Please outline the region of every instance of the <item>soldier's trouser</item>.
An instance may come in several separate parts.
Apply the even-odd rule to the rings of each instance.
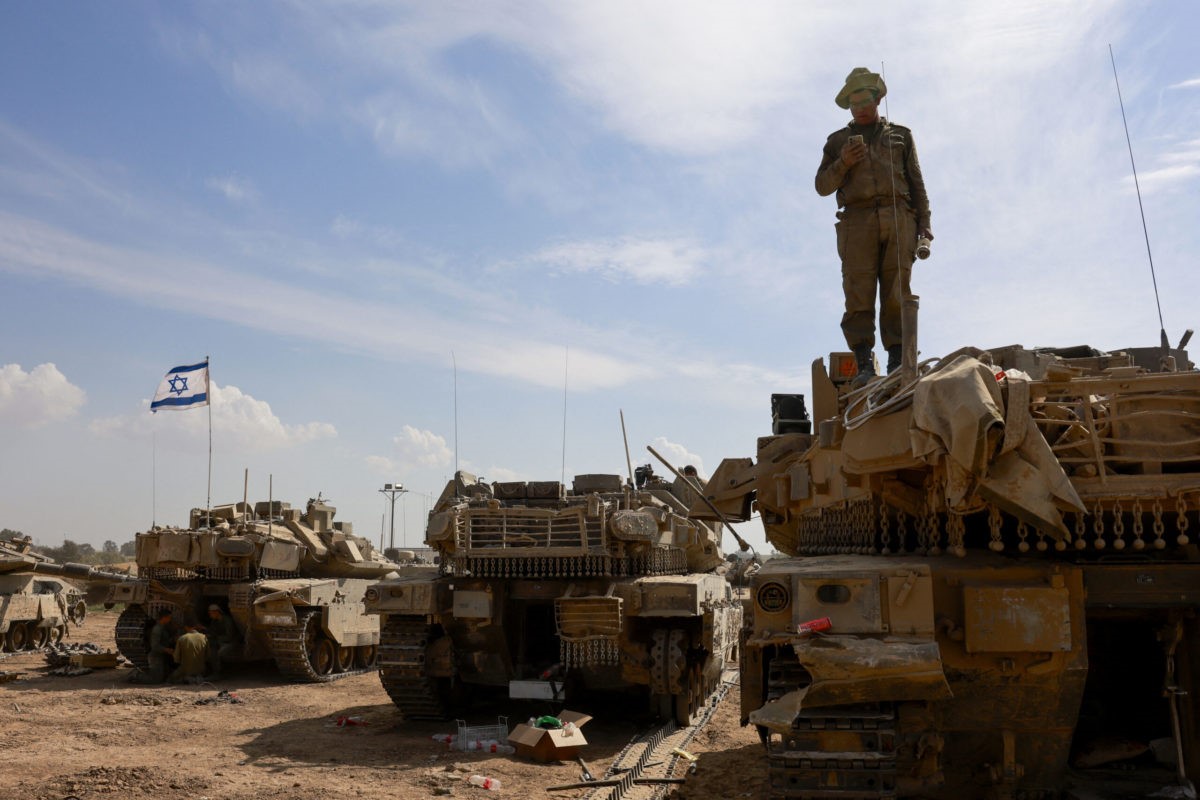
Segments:
[[[207,658],[207,666],[208,674],[212,675],[221,673],[222,665],[236,654],[237,648],[233,643],[218,643],[216,640],[210,639]]]
[[[152,654],[148,656],[148,670],[145,677],[146,682],[151,683],[162,683],[166,680],[167,674],[167,661],[165,656]]]
[[[898,224],[894,223],[892,207],[863,209],[849,209],[839,212],[839,221],[836,225],[838,249],[841,258],[845,309],[841,324],[847,343],[852,350],[859,346],[873,347],[875,343],[875,310],[876,286],[880,286],[880,338],[885,349],[902,344],[902,309],[904,299],[911,296],[910,278],[915,255],[916,237],[915,213],[906,207],[897,209]]]

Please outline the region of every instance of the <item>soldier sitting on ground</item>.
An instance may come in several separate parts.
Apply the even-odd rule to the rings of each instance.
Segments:
[[[183,635],[179,637],[174,646],[174,657],[179,666],[170,674],[170,682],[175,683],[182,682],[197,683],[201,681],[207,664],[208,640],[206,636],[198,631],[197,626],[193,624],[187,624]]]
[[[220,678],[222,669],[225,663],[236,654],[238,638],[236,627],[231,617],[223,613],[218,604],[209,604],[208,609],[209,621],[205,628],[208,640],[208,651],[207,664],[209,677],[213,680]]]

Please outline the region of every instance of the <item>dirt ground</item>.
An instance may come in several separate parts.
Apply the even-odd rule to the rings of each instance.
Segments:
[[[79,677],[51,677],[40,652],[0,660],[0,670],[23,672],[22,678],[0,685],[0,782],[4,796],[43,800],[162,797],[218,800],[302,800],[319,798],[534,797],[580,798],[585,791],[546,792],[546,786],[579,781],[580,767],[577,763],[537,764],[510,756],[460,753],[432,741],[432,735],[455,732],[455,723],[403,722],[373,673],[318,685],[282,683],[269,666],[240,668],[218,684],[146,686],[127,683],[129,668],[101,670]],[[737,725],[736,687],[725,699],[710,725],[697,736],[688,749],[699,756],[696,772],[669,797],[696,800],[761,797],[765,766],[754,730]],[[607,711],[584,728],[589,743],[582,754],[598,777],[631,738],[651,726],[639,709],[621,709],[622,702],[606,698],[596,704]],[[91,642],[114,650],[113,630],[117,611],[92,614],[67,642]],[[497,714],[507,714],[513,724],[545,709],[515,704],[477,710],[467,724],[493,724]],[[501,791],[492,793],[467,783],[473,773],[500,779]],[[235,693],[242,703],[210,702],[223,689]],[[338,717],[358,717],[364,724],[338,727]]]

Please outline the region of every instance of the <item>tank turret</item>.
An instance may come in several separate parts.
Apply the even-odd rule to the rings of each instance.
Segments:
[[[756,457],[722,461],[705,492],[714,505],[736,521],[760,514],[769,542],[792,558],[770,559],[751,580],[751,616],[741,664],[742,720],[757,727],[766,746],[771,798],[1053,797],[1071,785],[1082,797],[1112,778],[1101,767],[1153,748],[1167,756],[1124,762],[1145,788],[1183,785],[1200,777],[1200,683],[1200,551],[1194,541],[1200,518],[1200,377],[1182,350],[1138,348],[1106,352],[1087,347],[1030,349],[1013,346],[984,351],[969,347],[923,365],[908,382],[898,373],[854,390],[852,355],[836,353],[813,364],[813,426],[775,428],[757,442]]]
[[[453,687],[495,687],[515,698],[560,699],[588,688],[641,689],[657,712],[689,723],[719,682],[722,664],[735,653],[742,612],[719,568],[725,564],[713,527],[687,518],[687,502],[699,483],[675,486],[644,471],[637,487],[626,484],[618,474],[577,475],[569,487],[558,481],[485,482],[461,471],[450,480],[430,513],[425,542],[437,553],[441,576],[406,577],[377,584],[368,591],[367,604],[382,614],[381,682],[406,717],[437,718],[452,711]]]

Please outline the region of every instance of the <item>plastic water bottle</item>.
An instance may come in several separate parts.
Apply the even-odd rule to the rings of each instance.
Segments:
[[[433,741],[449,745],[455,742],[457,738],[457,734],[435,734],[431,737]]]
[[[499,779],[478,775],[473,775],[468,779],[470,784],[484,788],[485,790],[498,791],[501,789],[501,783]]]
[[[467,751],[488,750],[493,747],[499,745],[499,741],[492,739],[484,740],[471,740],[460,743],[461,745],[458,749]]]
[[[563,726],[563,737],[570,737],[574,735],[577,730],[577,727],[574,722],[567,721]]]

